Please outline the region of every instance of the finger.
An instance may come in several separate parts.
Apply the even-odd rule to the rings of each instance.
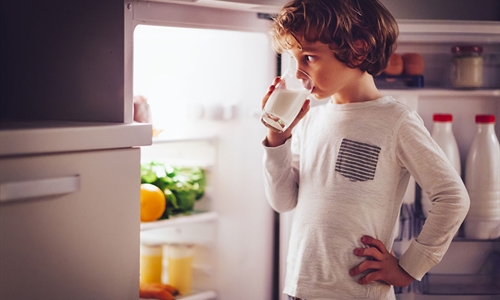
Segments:
[[[355,276],[367,270],[377,270],[381,267],[379,262],[375,261],[364,261],[356,267],[352,268],[349,273],[350,273],[351,276]]]
[[[372,257],[377,260],[379,261],[383,259],[383,255],[377,248],[371,247],[369,248],[357,248],[354,250],[354,254],[357,256],[364,257]]]
[[[281,80],[280,77],[275,77],[272,84],[268,89],[268,90],[266,94],[262,100],[261,109],[263,109],[273,91],[275,90],[276,86],[280,81]]]
[[[367,284],[374,281],[383,281],[383,279],[381,273],[382,272],[372,272],[359,279],[358,282],[361,284]]]
[[[387,249],[384,244],[380,240],[373,238],[369,236],[364,236],[361,238],[361,242],[364,244],[369,245],[375,247],[383,254],[388,253]]]

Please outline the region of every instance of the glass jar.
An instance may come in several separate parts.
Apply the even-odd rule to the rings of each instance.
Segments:
[[[482,46],[476,45],[466,45],[462,46],[454,46],[450,49],[454,56],[452,62],[451,82],[454,87],[461,88],[477,88],[482,86],[483,72],[483,59],[481,55],[483,51]]]

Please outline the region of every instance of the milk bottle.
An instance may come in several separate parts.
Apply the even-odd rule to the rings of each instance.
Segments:
[[[470,197],[471,203],[469,212],[464,222],[465,237],[475,239],[495,239],[500,237],[500,149],[499,142],[494,130],[495,119],[495,115],[476,115],[477,130],[476,135],[470,147],[466,163],[465,183]]]
[[[433,114],[433,129],[431,135],[432,137],[440,147],[448,158],[452,164],[459,175],[461,174],[461,169],[460,156],[456,140],[453,133],[452,128],[452,122],[453,118],[452,114]],[[421,200],[422,208],[422,212],[426,218],[431,207],[431,202],[428,195],[422,190]]]

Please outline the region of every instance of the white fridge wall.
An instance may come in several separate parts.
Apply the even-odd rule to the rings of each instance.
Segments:
[[[165,141],[143,149],[143,158],[149,159],[170,160],[191,158],[203,165],[209,164],[208,179],[209,192],[196,206],[218,213],[213,248],[213,283],[219,300],[272,299],[273,243],[273,213],[265,198],[262,181],[262,150],[261,143],[267,131],[258,118],[262,97],[273,79],[276,62],[266,33],[149,26],[138,26],[135,31],[134,42],[134,94],[147,96],[152,109],[154,127],[164,130],[157,139]],[[161,152],[160,147],[178,150]],[[206,151],[200,151],[199,147],[208,147]],[[181,144],[171,139],[184,140]]]

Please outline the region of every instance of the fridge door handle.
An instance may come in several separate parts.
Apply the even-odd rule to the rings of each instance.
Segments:
[[[37,198],[67,194],[80,190],[80,175],[71,175],[69,176],[21,181],[0,183],[0,203]]]

